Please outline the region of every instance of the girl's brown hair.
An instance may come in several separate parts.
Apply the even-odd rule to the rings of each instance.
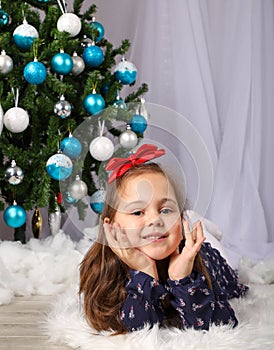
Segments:
[[[125,174],[118,178],[112,183],[108,187],[105,200],[104,208],[100,218],[99,232],[97,242],[94,243],[85,256],[80,267],[80,281],[79,294],[83,296],[83,307],[88,322],[96,331],[113,331],[117,334],[125,333],[127,330],[123,325],[120,318],[120,311],[126,298],[127,294],[124,286],[129,277],[129,267],[124,263],[120,259],[109,247],[104,234],[103,223],[105,218],[109,218],[110,222],[113,222],[117,210],[116,210],[119,200],[118,192],[129,177],[138,175],[149,172],[158,173],[165,175],[166,174],[157,163],[145,163],[147,164],[137,165],[129,169]],[[211,283],[208,273],[198,252],[194,264],[194,269],[204,274],[210,287]],[[179,204],[184,203],[184,199],[177,198]],[[183,235],[182,237],[182,245],[184,245]],[[167,179],[173,186],[172,181]],[[181,205],[181,211],[184,205]],[[167,277],[167,274],[162,275]]]

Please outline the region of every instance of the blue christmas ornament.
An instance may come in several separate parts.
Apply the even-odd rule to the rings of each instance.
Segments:
[[[88,94],[85,98],[83,102],[83,104],[84,108],[87,113],[92,115],[98,113],[103,110],[105,106],[105,102],[102,96],[93,92],[92,94]]]
[[[56,180],[60,180],[61,181],[67,179],[71,174],[73,169],[73,165],[71,159],[67,156],[59,152],[49,158],[46,164],[46,170],[50,177]]]
[[[93,211],[98,214],[101,214],[104,206],[104,202],[106,194],[106,191],[104,190],[99,190],[95,192],[94,192],[90,199],[90,206]]]
[[[39,35],[36,29],[36,28],[31,25],[28,24],[26,20],[24,20],[22,25],[18,26],[14,31],[13,34],[13,38],[15,43],[20,49],[25,50],[29,50],[31,47],[35,39],[39,37]]]
[[[122,109],[126,109],[127,107],[125,101],[121,98],[119,96],[113,104],[114,107]]]
[[[114,75],[116,80],[120,82],[124,85],[130,85],[134,83],[136,79],[137,75],[137,70],[136,66],[132,63],[128,61],[124,58],[122,58],[121,62],[117,64],[114,70]]]
[[[108,92],[110,88],[110,84],[111,85],[109,82],[107,83],[103,86],[102,87],[100,90],[100,93],[103,95],[101,96],[106,96],[106,95]]]
[[[137,133],[144,133],[147,127],[147,122],[145,118],[141,115],[139,114],[135,114],[131,119],[130,124],[131,130]]]
[[[79,200],[72,197],[71,196],[69,192],[67,191],[63,197],[66,203],[71,204],[79,202],[77,201]]]
[[[103,52],[101,48],[95,45],[90,45],[86,47],[83,52],[82,57],[87,66],[92,67],[97,67],[102,64],[104,60],[104,56]]]
[[[46,3],[50,0],[37,0],[37,1],[42,3]]]
[[[82,150],[82,146],[79,140],[71,135],[68,136],[70,137],[67,137],[61,141],[61,145],[60,147],[63,154],[67,155],[70,159],[74,160],[75,159],[81,154]]]
[[[9,22],[9,17],[8,13],[1,9],[0,10],[0,28],[6,26]]]
[[[94,38],[91,38],[96,42],[98,42],[103,39],[105,31],[103,25],[100,23],[96,21],[95,20],[95,16],[90,24],[90,26],[92,29],[96,29],[98,31],[98,35]]]
[[[54,71],[55,72],[59,74],[66,75],[70,73],[73,67],[73,60],[71,56],[61,50],[60,53],[55,54],[52,58],[51,62],[51,66]]]
[[[34,61],[27,64],[24,69],[23,73],[25,80],[31,84],[42,84],[45,80],[47,75],[47,71],[46,68],[43,63],[37,61],[37,59],[34,60]]]
[[[8,207],[4,212],[3,216],[5,223],[9,226],[13,228],[17,228],[23,225],[26,221],[27,216],[25,211],[22,206],[17,205],[15,201],[14,204]]]

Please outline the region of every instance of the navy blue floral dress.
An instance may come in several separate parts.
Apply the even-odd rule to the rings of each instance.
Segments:
[[[206,266],[211,279],[213,288],[209,288],[205,278],[201,273],[194,271],[188,276],[179,280],[168,280],[164,284],[143,272],[132,270],[130,272],[130,278],[125,287],[128,294],[124,304],[121,310],[120,316],[123,323],[129,331],[133,331],[143,328],[145,324],[152,325],[158,323],[160,326],[164,324],[165,314],[165,310],[163,307],[163,300],[168,296],[172,307],[176,310],[177,316],[180,320],[183,328],[193,327],[195,329],[208,330],[211,323],[219,325],[224,324],[230,324],[235,327],[238,323],[234,312],[228,301],[230,298],[243,296],[249,288],[239,282],[236,272],[230,267],[217,249],[212,248],[209,243],[204,243],[200,251],[204,262]]]

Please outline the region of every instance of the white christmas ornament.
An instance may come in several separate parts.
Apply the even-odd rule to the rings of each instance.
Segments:
[[[63,32],[68,32],[72,38],[78,35],[81,30],[81,21],[79,17],[73,13],[63,13],[57,22],[57,27],[58,31]]]
[[[105,125],[105,121],[102,122],[102,124],[100,120],[98,121],[99,127],[99,135],[97,138],[93,139],[91,143],[90,144],[89,149],[91,156],[95,159],[99,161],[105,161],[109,159],[113,154],[114,150],[114,146],[112,141],[103,135]]]
[[[29,117],[27,111],[19,107],[18,108],[19,96],[19,90],[17,87],[16,92],[12,87],[12,92],[14,96],[15,103],[15,107],[11,108],[5,113],[3,121],[6,128],[10,131],[14,133],[19,133],[23,131],[28,127],[29,123]]]
[[[19,107],[15,107],[11,108],[5,113],[4,118],[4,124],[6,128],[10,131],[14,133],[18,133],[22,132],[28,127],[29,123],[29,117],[27,112],[23,109]]]
[[[104,136],[100,136],[96,138],[90,143],[89,150],[93,158],[99,161],[105,161],[109,159],[113,154],[114,150],[114,146],[111,140]]]

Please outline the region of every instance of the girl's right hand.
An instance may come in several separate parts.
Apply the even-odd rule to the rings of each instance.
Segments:
[[[186,219],[183,224],[184,225],[185,239],[185,244],[183,249],[181,253],[179,253],[179,250],[174,251],[170,258],[168,273],[171,280],[178,280],[190,275],[193,269],[195,257],[200,250],[203,243],[205,239],[201,222],[199,221],[191,232],[189,224]]]
[[[103,225],[106,238],[111,249],[122,261],[132,269],[137,271],[141,271],[151,276],[156,279],[158,279],[157,267],[156,266],[156,261],[152,259],[137,248],[131,246],[127,236],[118,223],[110,224],[105,222]]]

